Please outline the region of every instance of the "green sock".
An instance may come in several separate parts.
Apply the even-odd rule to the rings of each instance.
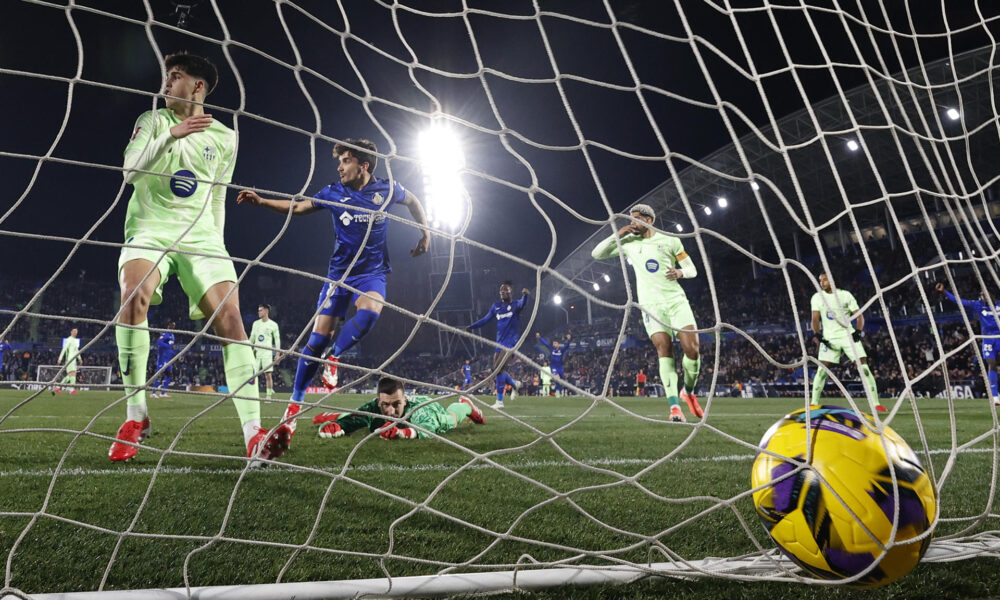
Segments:
[[[700,355],[695,359],[689,359],[686,354],[682,360],[682,365],[684,373],[684,384],[686,389],[689,393],[693,393],[696,387],[700,371],[701,360]]]
[[[456,425],[462,423],[463,420],[469,417],[472,411],[472,408],[469,404],[461,402],[456,402],[449,405],[446,410],[454,416],[455,418]]]
[[[675,359],[671,357],[661,357],[658,359],[659,373],[668,401],[671,406],[679,406],[679,402],[677,385],[678,381],[675,365]]]
[[[142,387],[146,382],[146,374],[150,345],[149,331],[117,325],[115,329],[119,363],[123,383],[128,394],[137,389],[139,390],[127,399],[127,406],[132,407],[141,407],[138,412],[145,416],[146,411],[146,392]],[[148,327],[148,319],[134,326],[144,328]]]
[[[253,376],[255,372],[253,350],[247,346],[240,344],[227,344],[223,349],[224,367],[227,385],[231,393],[250,398],[259,398],[259,389]],[[237,398],[233,397],[233,401],[242,424],[246,424],[249,420],[260,420],[260,403],[256,400]]]
[[[875,405],[880,405],[878,394],[877,384],[873,374],[868,364],[862,364],[861,374],[867,389]]]
[[[60,385],[69,384],[67,383],[72,383],[72,378],[68,375],[67,375],[60,381]]]
[[[274,393],[274,390],[271,388],[267,388],[266,391],[266,398],[271,399]]]
[[[66,377],[68,378],[71,385],[75,385],[77,381],[77,375],[74,373],[73,375]]]
[[[818,404],[824,388],[827,377],[827,371],[821,366],[818,368],[813,380],[811,404]]]

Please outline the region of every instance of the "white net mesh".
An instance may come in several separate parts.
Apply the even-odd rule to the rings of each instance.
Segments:
[[[283,221],[231,204],[236,190],[252,187],[271,197],[309,197],[337,176],[329,155],[337,140],[365,135],[379,144],[381,173],[405,183],[420,181],[427,160],[412,133],[433,123],[446,125],[466,144],[460,200],[430,207],[436,224],[431,257],[396,260],[385,311],[357,354],[342,359],[342,394],[310,396],[288,458],[262,472],[250,469],[224,384],[218,337],[205,322],[181,326],[171,377],[193,393],[150,407],[156,430],[130,465],[103,462],[127,402],[117,372],[113,392],[55,408],[39,390],[3,392],[0,473],[10,489],[0,505],[0,550],[7,557],[3,592],[20,597],[93,590],[179,588],[135,596],[325,597],[447,595],[583,583],[633,582],[656,575],[750,581],[773,596],[808,578],[774,550],[750,503],[749,469],[761,433],[780,415],[802,406],[817,366],[807,318],[819,270],[855,294],[869,322],[872,362],[890,424],[910,442],[940,489],[940,515],[928,562],[964,561],[951,580],[927,565],[900,585],[926,592],[977,572],[976,558],[996,556],[997,421],[988,399],[991,382],[980,321],[928,289],[935,280],[962,298],[997,297],[996,160],[1000,137],[994,90],[996,10],[992,5],[881,4],[579,3],[565,4],[452,2],[430,10],[419,3],[350,2],[327,5],[211,1],[203,4],[12,2],[0,30],[0,74],[39,117],[12,123],[0,160],[12,201],[0,217],[0,241],[9,256],[31,256],[4,288],[0,337],[15,344],[3,367],[34,374],[56,337],[79,325],[87,359],[114,366],[115,279],[106,275],[121,249],[120,226],[130,189],[121,182],[121,151],[137,114],[155,105],[163,55],[184,47],[215,60],[223,81],[207,107],[237,132],[240,151],[230,196],[226,244],[238,267],[243,312],[276,297],[287,361],[301,356],[331,242],[329,223]],[[515,372],[528,386],[543,361],[533,333],[572,334],[567,374],[556,379],[573,397],[512,400],[504,413],[485,409],[487,424],[427,440],[383,444],[376,434],[322,441],[307,421],[321,411],[351,411],[368,399],[375,377],[386,372],[450,404],[465,350],[489,405],[493,342],[464,332],[507,277],[533,292],[522,320]],[[625,221],[613,218],[640,199],[656,209],[659,229],[679,236],[695,259],[700,277],[685,285],[701,331],[703,420],[670,424],[664,402],[634,397],[636,369],[646,367],[655,386],[656,357],[642,330],[629,264],[592,261],[590,249]],[[154,339],[187,310],[181,289],[171,283],[149,321]],[[826,395],[868,410],[855,366],[834,372]],[[408,220],[392,213],[391,243],[407,250],[418,235]],[[280,420],[286,401],[264,402],[265,427]],[[147,390],[161,384],[168,370],[149,365]],[[279,364],[275,377],[286,386],[295,368]]]

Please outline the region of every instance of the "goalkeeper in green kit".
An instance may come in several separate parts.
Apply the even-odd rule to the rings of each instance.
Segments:
[[[678,238],[654,231],[655,213],[649,205],[637,204],[628,211],[635,221],[631,221],[595,247],[591,254],[594,259],[601,260],[624,254],[630,261],[636,276],[636,295],[642,310],[643,320],[647,332],[657,351],[659,372],[670,406],[670,421],[681,422],[686,420],[678,398],[684,399],[694,417],[703,417],[703,411],[694,393],[700,369],[700,345],[693,312],[679,280],[697,276],[697,269]],[[679,394],[672,339],[675,335],[679,339],[684,353],[682,363],[684,374],[684,385]]]
[[[446,408],[426,396],[407,397],[402,382],[396,379],[384,376],[378,382],[377,397],[351,413],[324,412],[314,417],[313,422],[320,426],[319,436],[323,438],[338,438],[360,429],[376,432],[385,440],[428,438],[451,431],[467,419],[477,424],[486,424],[481,410],[464,396]]]
[[[147,316],[149,306],[161,303],[164,284],[171,275],[176,276],[189,300],[189,315],[194,320],[209,318],[222,346],[226,382],[231,392],[241,422],[247,456],[274,460],[285,451],[290,433],[284,424],[270,432],[260,427],[260,413],[252,347],[238,343],[247,341],[235,288],[237,275],[224,243],[225,197],[235,166],[237,143],[235,132],[204,112],[205,99],[218,83],[217,69],[207,59],[182,52],[165,57],[166,80],[163,91],[166,107],[140,114],[124,153],[123,177],[134,189],[128,203],[124,228],[124,241],[117,267],[121,298],[116,335],[122,379],[128,394],[126,419],[108,453],[111,461],[125,461],[136,455],[138,443],[150,434],[150,420],[146,403],[147,363],[150,345]]]

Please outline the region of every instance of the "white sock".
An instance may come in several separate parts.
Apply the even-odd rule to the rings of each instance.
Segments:
[[[127,420],[141,422],[148,416],[147,404],[143,403],[136,405],[131,405],[127,406]]]
[[[260,427],[260,419],[251,419],[244,423],[242,427],[245,440],[245,445],[249,444],[250,440],[257,432]]]

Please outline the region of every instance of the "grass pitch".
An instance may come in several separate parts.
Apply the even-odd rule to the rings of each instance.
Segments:
[[[319,439],[310,417],[321,410],[354,409],[368,397],[333,395],[300,417],[292,448],[279,465],[247,471],[240,428],[232,404],[213,396],[177,394],[166,400],[149,400],[154,434],[129,464],[112,464],[106,452],[126,410],[117,393],[92,391],[73,396],[43,394],[20,406],[30,392],[0,391],[0,552],[10,563],[8,586],[30,593],[261,583],[366,578],[431,574],[453,565],[457,571],[506,570],[525,559],[603,564],[665,560],[650,548],[650,537],[688,561],[756,551],[739,515],[762,546],[772,546],[747,497],[754,447],[765,430],[782,415],[802,406],[799,401],[768,399],[713,399],[704,423],[669,424],[664,399],[615,398],[620,407],[579,398],[517,398],[502,414],[485,407],[486,426],[463,425],[441,440],[387,441],[360,433],[334,440]],[[992,408],[983,400],[956,400],[953,421],[946,400],[919,400],[920,422],[940,489],[942,516],[936,535],[1000,530],[1000,517],[990,502],[997,464]],[[655,579],[620,588],[563,587],[530,595],[539,598],[762,598],[892,598],[985,598],[1000,594],[997,560],[981,558],[946,564],[922,564],[902,581],[873,592],[779,582]],[[912,410],[905,404],[890,423],[921,454],[923,446]],[[264,405],[264,426],[277,423],[286,403],[278,401]],[[980,439],[958,454],[951,447]]]

